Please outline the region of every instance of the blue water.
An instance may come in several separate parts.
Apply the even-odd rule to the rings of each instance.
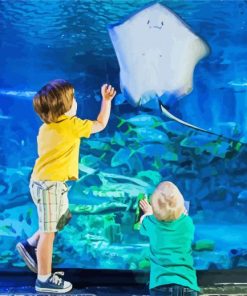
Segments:
[[[194,251],[196,269],[228,269],[234,267],[246,266],[244,251],[240,251],[239,260],[233,265],[230,253],[232,249],[246,250],[245,230],[247,194],[246,188],[247,154],[246,145],[199,133],[168,120],[156,112],[136,109],[127,104],[113,106],[110,122],[106,130],[88,140],[83,141],[80,152],[81,180],[71,185],[70,198],[71,204],[90,204],[96,207],[107,203],[106,209],[102,210],[96,215],[74,215],[73,220],[56,240],[54,265],[63,267],[138,269],[148,268],[147,256],[147,243],[133,228],[135,218],[136,198],[140,192],[150,193],[161,180],[167,179],[176,182],[187,200],[191,201],[190,213],[196,225],[195,243],[205,239],[202,251]],[[95,119],[100,108],[99,97],[101,83],[110,82],[119,90],[119,66],[106,29],[107,25],[115,22],[146,5],[150,1],[35,1],[0,1],[0,174],[0,269],[23,269],[24,265],[13,249],[17,241],[31,235],[37,226],[37,214],[28,192],[28,183],[33,164],[37,156],[36,137],[41,122],[32,109],[32,95],[46,82],[55,78],[67,79],[75,85],[79,116]],[[191,27],[193,31],[207,41],[211,49],[210,55],[199,63],[194,74],[194,88],[192,93],[178,102],[174,110],[182,119],[245,143],[247,132],[246,106],[247,102],[247,54],[246,50],[247,32],[247,1],[173,1],[159,1],[174,11]],[[212,250],[206,246],[207,241],[214,246]]]

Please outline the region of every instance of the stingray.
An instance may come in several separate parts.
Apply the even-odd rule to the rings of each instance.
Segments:
[[[162,113],[169,118],[189,127],[212,134],[216,133],[201,128],[184,121],[175,116],[170,112],[171,108],[175,101],[190,93],[193,88],[193,78],[194,70],[199,61],[208,55],[210,50],[206,42],[198,36],[174,13],[169,9],[159,3],[155,3],[147,6],[135,13],[121,22],[109,26],[108,30],[118,61],[120,69],[120,76],[121,102],[123,102],[123,96],[132,106],[143,106],[161,109]]]
[[[172,11],[160,4],[156,3],[148,6],[133,15],[121,23],[118,23],[109,27],[109,32],[118,60],[120,68],[120,82],[122,92],[132,105],[143,105],[157,96],[160,97],[165,94],[176,94],[176,96],[182,96],[191,92],[192,86],[194,68],[198,61],[208,54],[209,49],[206,43],[191,31],[187,25],[176,15]]]

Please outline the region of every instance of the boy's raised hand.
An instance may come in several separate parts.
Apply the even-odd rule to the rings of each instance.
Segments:
[[[103,99],[107,101],[111,101],[114,97],[116,95],[116,91],[115,91],[114,87],[110,86],[112,85],[104,84],[101,88],[101,92]]]
[[[153,213],[152,207],[151,206],[147,200],[148,199],[142,199],[141,201],[140,199],[139,205],[140,203],[140,208],[141,208],[145,215],[152,215]]]

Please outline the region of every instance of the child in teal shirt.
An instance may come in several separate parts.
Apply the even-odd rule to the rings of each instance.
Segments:
[[[197,296],[200,289],[197,284],[196,272],[193,266],[193,260],[191,247],[194,234],[194,226],[191,218],[185,214],[184,199],[178,188],[172,182],[161,182],[155,190],[151,198],[151,206],[146,199],[140,201],[140,206],[144,213],[140,220],[141,224],[140,234],[148,236],[150,244],[150,262],[151,266],[150,277],[150,283],[149,287],[151,296]]]

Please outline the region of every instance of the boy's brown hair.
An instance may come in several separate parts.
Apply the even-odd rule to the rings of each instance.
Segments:
[[[70,83],[66,81],[61,79],[57,79],[52,81],[48,83],[39,90],[34,97],[33,102],[34,109],[43,121],[48,124],[57,121],[58,117],[70,110],[73,102],[74,94],[74,87]]]

